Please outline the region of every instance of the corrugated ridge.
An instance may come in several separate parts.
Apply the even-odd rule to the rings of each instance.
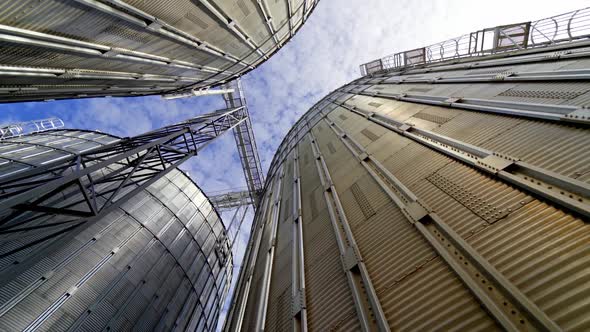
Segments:
[[[449,121],[439,127],[433,129],[434,132],[468,143],[479,146],[485,142],[502,134],[525,120],[519,118],[489,114],[471,111],[461,111],[461,113]]]
[[[425,179],[415,183],[410,189],[423,202],[431,208],[452,228],[463,237],[467,237],[483,228],[483,224],[487,224],[484,220],[472,212],[463,205]]]
[[[377,293],[381,293],[387,288],[395,284],[434,257],[435,255],[430,247],[418,234],[412,226],[402,214],[398,207],[392,202],[377,211],[377,214],[358,227],[353,230],[354,235],[374,286]]]
[[[590,90],[590,88],[587,83],[581,82],[545,82],[541,83],[518,83],[512,88],[497,95],[490,99],[499,100],[503,100],[520,102],[542,104],[570,104],[569,100],[572,100]]]
[[[286,253],[282,253],[276,256],[272,274],[267,313],[267,318],[265,324],[265,328],[269,330],[283,331],[291,330],[292,319],[291,310],[291,255],[291,249],[285,249]]]
[[[439,330],[451,329],[455,322],[462,322],[471,321],[467,325],[471,331],[489,331],[498,329],[492,320],[455,276],[440,259],[435,259],[424,266],[418,271],[391,288],[385,290],[380,297],[383,308],[390,323],[395,330],[421,331],[428,330]]]
[[[515,157],[532,164],[573,178],[579,178],[590,170],[590,150],[587,146],[587,142],[590,141],[590,132],[583,128],[578,128],[537,121],[528,121],[511,128],[498,137],[483,143],[482,147]],[[589,183],[590,179],[580,179]]]
[[[342,266],[338,249],[332,227],[323,227],[324,231],[318,233],[312,239],[308,235],[305,227],[304,232],[305,271],[308,324],[310,330],[325,331],[333,325],[344,319],[349,308],[354,308],[354,304]],[[330,224],[330,219],[325,209],[307,228],[314,224]],[[357,320],[357,316],[351,316],[349,320]]]
[[[518,209],[523,205],[529,202],[532,198],[508,185],[503,182],[491,178],[472,168],[459,163],[452,163],[440,169],[436,174],[445,178],[457,186],[452,188],[461,188],[464,192],[469,193],[471,197],[465,200],[458,197],[466,207],[484,219],[491,223]]]
[[[590,263],[590,225],[542,202],[534,201],[470,239],[471,244],[500,271],[565,330],[583,330],[590,325],[590,316],[580,314],[587,313],[590,308],[588,297],[582,295],[590,293],[590,282],[588,278],[588,263]]]
[[[414,183],[425,178],[452,161],[451,159],[439,153],[425,147],[417,143],[412,143],[395,153],[383,162],[383,166],[387,169],[406,186],[410,186]]]

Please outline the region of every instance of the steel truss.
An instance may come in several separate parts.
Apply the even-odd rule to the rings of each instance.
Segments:
[[[243,107],[246,114],[248,115],[245,120],[235,127],[233,131],[248,189],[252,204],[256,207],[258,203],[260,195],[264,186],[264,177],[250,119],[246,102],[242,88],[240,79],[236,79],[231,82],[224,85],[224,89],[230,89],[234,92],[223,94],[227,108]]]
[[[68,220],[57,224],[70,223],[74,228],[95,218],[102,217],[195,155],[216,138],[247,120],[248,113],[244,107],[236,107],[199,116],[183,122],[158,129],[133,137],[125,138],[109,144],[8,177],[0,182],[0,233],[14,232],[27,229],[52,226],[36,222],[52,215],[62,215]],[[24,248],[17,248],[0,255],[5,256]],[[25,246],[30,246],[47,239],[44,238]],[[51,238],[60,234],[51,234],[46,238]]]
[[[220,211],[230,210],[241,206],[253,204],[253,201],[249,191],[234,191],[211,196],[209,196],[209,199],[214,206]]]

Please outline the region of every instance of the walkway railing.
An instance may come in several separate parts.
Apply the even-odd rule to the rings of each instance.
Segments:
[[[48,130],[58,129],[64,127],[64,123],[61,119],[53,117],[48,119],[34,120],[23,122],[13,123],[5,125],[0,125],[0,139],[2,139],[28,134],[40,132]]]
[[[428,46],[393,54],[361,65],[360,69],[363,76],[384,70],[395,69],[426,63],[439,62],[454,59],[493,54],[517,50],[544,47],[590,37],[590,7],[531,22],[524,22],[487,28]]]

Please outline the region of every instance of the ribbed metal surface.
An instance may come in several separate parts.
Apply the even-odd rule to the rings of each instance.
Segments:
[[[245,1],[213,0],[201,1],[177,0],[155,1],[131,0],[91,0],[63,1],[13,0],[0,3],[0,72],[3,78],[0,87],[25,88],[30,89],[24,96],[12,91],[0,96],[0,102],[84,97],[88,95],[99,96],[123,96],[157,94],[184,89],[216,86],[241,75],[264,62],[287,42],[297,31],[317,4],[318,0],[297,3],[292,1]],[[162,83],[150,81],[149,75],[164,75]],[[131,88],[139,86],[147,89],[141,92]],[[77,90],[67,86],[73,84],[81,86]],[[85,86],[93,83],[98,91]],[[115,87],[119,92],[109,90]]]
[[[0,232],[3,253],[17,247],[29,244],[27,249],[11,254],[3,254],[0,266],[0,330],[12,331],[128,330],[192,330],[198,323],[206,330],[215,330],[217,315],[228,290],[232,267],[232,258],[223,259],[216,249],[220,246],[227,246],[224,227],[217,213],[202,192],[184,173],[174,170],[130,199],[118,209],[98,220],[81,228],[68,230],[67,216],[56,216],[34,221],[21,227],[33,227],[17,232]],[[0,157],[7,161],[0,166],[0,174],[4,175],[42,165],[55,159],[115,141],[115,137],[96,132],[58,130],[24,136],[0,141]],[[34,240],[50,237],[37,245]],[[65,230],[63,234],[53,235],[60,230]]]
[[[583,206],[588,200],[589,158],[587,144],[590,138],[587,124],[568,123],[557,118],[533,119],[526,113],[503,114],[500,108],[465,109],[459,97],[490,101],[491,105],[498,100],[516,102],[505,107],[520,107],[533,112],[543,105],[575,105],[590,89],[586,76],[576,81],[554,81],[560,67],[581,66],[583,59],[560,59],[540,54],[542,62],[526,63],[526,56],[478,62],[479,69],[469,65],[448,68],[432,66],[362,78],[334,92],[315,105],[292,129],[278,149],[267,178],[269,189],[291,167],[292,153],[298,152],[301,181],[307,327],[311,331],[362,329],[362,310],[368,304],[355,302],[358,298],[377,302],[391,330],[417,331],[432,330],[458,331],[523,330],[550,330],[583,331],[589,329],[588,272],[590,225],[578,211],[559,198],[569,195]],[[509,82],[499,79],[477,82],[465,80],[509,72],[546,72],[535,82]],[[283,297],[277,297],[267,311],[266,330],[278,330],[275,315],[291,309]],[[345,278],[351,269],[361,274],[365,266],[369,276],[361,281],[366,288],[365,298],[353,296],[355,287]],[[245,312],[255,315],[257,298],[254,291],[262,286],[253,279]],[[270,288],[284,289],[286,278],[293,271],[288,269],[270,278]],[[286,252],[275,256],[275,266],[287,266],[291,261]],[[462,77],[458,81],[441,84],[427,81],[436,77]],[[337,241],[344,238],[350,251],[341,252]],[[284,193],[292,192],[293,184],[284,181]],[[375,309],[373,319],[379,320],[382,314]],[[266,231],[261,238],[269,240]]]
[[[340,260],[333,258],[339,256],[337,244],[330,221],[326,203],[324,199],[318,173],[313,161],[312,152],[307,138],[304,143],[298,145],[299,155],[310,162],[304,162],[300,164],[302,193],[302,205],[303,233],[305,257],[305,276],[308,317],[310,330],[339,330],[343,331],[359,329],[359,325],[354,308],[352,296],[348,287],[346,278],[342,270]]]
[[[480,233],[470,240],[475,248],[516,285],[533,301],[561,326],[566,330],[587,330],[590,325],[590,319],[587,313],[590,308],[585,294],[589,293],[587,264],[590,252],[588,226],[585,222],[562,212],[542,202],[534,201],[527,204],[504,220]]]

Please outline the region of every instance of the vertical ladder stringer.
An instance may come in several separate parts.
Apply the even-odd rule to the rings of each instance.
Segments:
[[[552,320],[513,284],[472,247],[430,208],[406,187],[377,160],[367,153],[363,147],[353,139],[345,134],[343,130],[331,120],[326,120],[329,126],[382,189],[399,208],[407,219],[426,240],[501,327],[509,331],[517,331],[531,329],[538,329],[550,331],[560,331],[559,326]]]
[[[294,332],[300,331],[307,332],[307,315],[305,291],[305,279],[304,252],[301,205],[301,183],[299,167],[299,156],[296,148],[292,150],[294,154],[293,191],[293,196],[294,200],[293,209],[293,229],[292,252],[292,304],[293,324]]]
[[[353,235],[349,225],[339,198],[336,192],[323,156],[316,142],[315,136],[309,131],[311,139],[311,145],[315,160],[316,167],[319,174],[321,183],[324,189],[324,197],[326,201],[331,222],[333,227],[341,257],[342,262],[353,297],[358,317],[363,331],[390,331],[385,315],[382,309]]]

